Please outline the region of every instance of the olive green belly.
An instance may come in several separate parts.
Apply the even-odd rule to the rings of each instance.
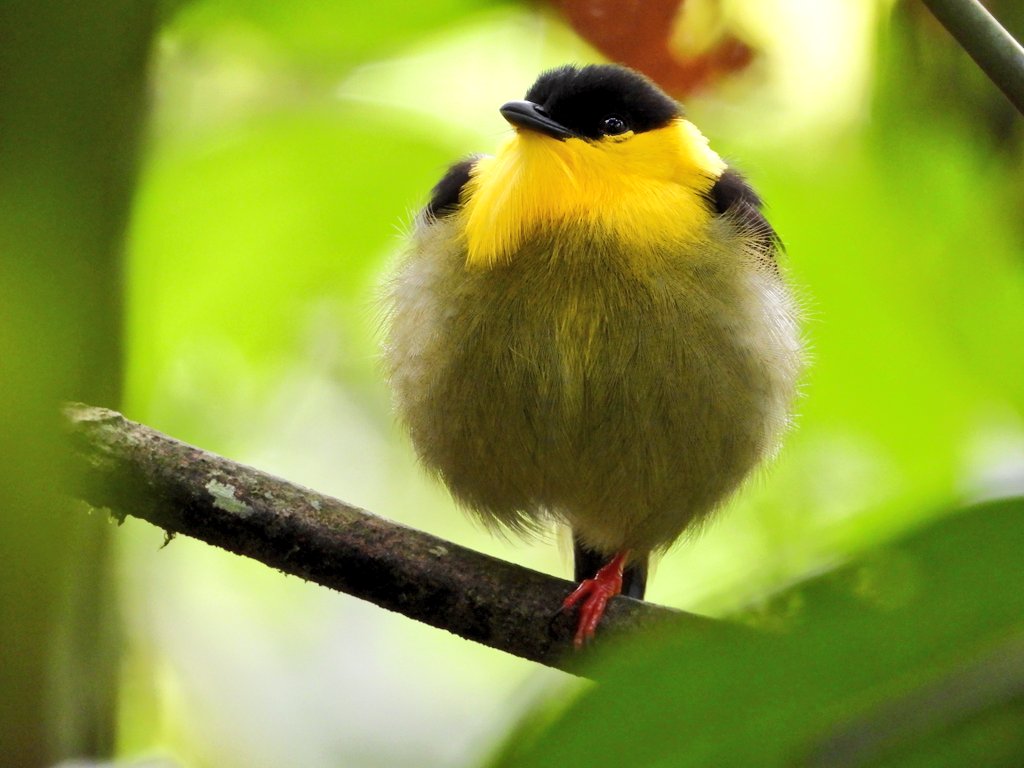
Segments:
[[[539,249],[519,256],[514,264],[477,271],[435,275],[437,307],[425,315],[434,326],[422,335],[422,362],[428,374],[418,377],[419,391],[399,396],[400,408],[424,464],[438,472],[456,497],[487,520],[524,528],[552,516],[567,521],[581,537],[597,549],[651,549],[669,543],[731,492],[771,445],[790,395],[771,364],[785,350],[764,349],[777,334],[758,332],[772,323],[771,307],[757,305],[763,295],[756,280],[774,281],[773,276],[740,275],[711,261],[675,260],[639,271],[631,260],[606,253],[582,259]]]

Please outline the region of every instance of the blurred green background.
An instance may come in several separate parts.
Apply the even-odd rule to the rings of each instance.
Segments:
[[[20,137],[33,135],[33,121],[60,121],[81,91],[61,96],[57,81],[108,56],[91,125],[99,132],[60,135],[70,161],[100,155],[116,165],[121,183],[68,186],[69,164],[59,164],[32,189],[12,181],[37,177],[26,160],[5,187],[5,214],[48,221],[5,237],[4,269],[54,304],[19,308],[13,280],[3,310],[22,322],[2,328],[9,389],[12,452],[54,400],[72,396],[121,407],[129,417],[196,444],[482,551],[563,576],[571,570],[559,537],[531,544],[493,538],[459,513],[444,492],[423,476],[393,421],[377,360],[376,291],[419,205],[452,160],[494,147],[508,130],[496,107],[522,94],[542,68],[602,58],[548,6],[464,0],[327,4],[308,0],[189,0],[157,8],[109,3],[109,24],[82,25],[66,39],[45,32],[72,23],[57,12],[21,39],[26,56],[92,46],[81,62],[55,61],[53,76],[26,74],[55,88],[49,112],[17,107],[47,100],[10,87],[0,109],[24,118]],[[711,615],[779,613],[775,595],[965,503],[1024,494],[1024,130],[1008,104],[921,7],[880,1],[832,0],[816,3],[693,0],[676,36],[697,42],[735,35],[754,50],[753,62],[685,96],[688,115],[757,186],[788,249],[785,265],[802,298],[812,363],[805,377],[796,426],[779,455],[700,538],[680,543],[656,568],[648,599]],[[190,766],[462,766],[485,760],[520,716],[543,701],[556,710],[582,690],[572,678],[472,644],[180,537],[163,549],[163,532],[129,518],[112,539],[123,635],[112,643],[117,666],[116,755]],[[82,350],[78,334],[114,340],[119,307],[103,313],[78,306],[96,272],[78,243],[31,238],[72,224],[81,198],[110,214],[97,253],[117,255],[124,223],[124,257],[102,290],[124,289],[123,392],[117,363],[86,355],[97,389],[70,385],[52,370]],[[9,615],[66,626],[67,590],[34,594],[24,576],[0,586]],[[10,554],[49,574],[42,552],[69,566],[47,543],[81,511],[57,518],[7,514],[7,526],[30,542]],[[4,683],[18,692],[54,675],[46,628],[11,625],[39,669]],[[73,720],[59,690],[38,706],[58,722]],[[1018,38],[1024,30],[1020,6],[991,3]],[[39,486],[41,460],[1,471]],[[0,17],[5,34],[21,20],[13,3]],[[129,55],[110,54],[111,44],[135,39]],[[149,122],[138,134],[131,106]],[[33,158],[15,145],[8,157]]]

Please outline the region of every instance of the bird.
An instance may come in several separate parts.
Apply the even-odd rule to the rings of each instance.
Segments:
[[[790,422],[803,361],[798,304],[780,266],[781,240],[764,215],[761,199],[742,174],[723,160],[675,101],[644,75],[617,64],[564,65],[541,73],[523,97],[499,107],[512,132],[492,155],[471,155],[448,168],[414,221],[407,243],[383,289],[385,324],[382,355],[396,410],[422,464],[445,484],[456,501],[491,527],[529,536],[560,522],[572,532],[576,587],[557,610],[578,612],[573,642],[578,649],[593,640],[609,599],[619,594],[644,598],[649,561],[686,534],[697,533],[763,460],[774,454]]]

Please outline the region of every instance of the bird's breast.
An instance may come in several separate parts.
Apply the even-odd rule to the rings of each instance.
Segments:
[[[396,284],[408,290],[408,301],[396,301],[388,354],[398,405],[424,463],[438,471],[457,497],[486,518],[515,525],[546,510],[555,511],[598,542],[631,535],[637,547],[658,546],[714,506],[773,445],[786,420],[800,358],[792,307],[777,275],[761,268],[740,241],[726,238],[691,244],[639,260],[623,245],[562,230],[527,239],[509,262],[482,269],[468,266],[447,221],[426,232]]]
[[[635,258],[679,242],[700,240],[712,216],[704,197],[725,166],[692,125],[682,121],[665,128],[632,137],[624,141],[591,142],[580,139],[556,140],[526,132],[513,137],[493,156],[479,159],[473,169],[464,194],[465,205],[458,215],[465,242],[467,265],[485,267],[510,261],[531,240],[556,230],[579,232],[579,238],[618,242],[633,250]]]

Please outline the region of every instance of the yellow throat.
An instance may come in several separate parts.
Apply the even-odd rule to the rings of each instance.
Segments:
[[[666,243],[700,238],[711,215],[703,198],[726,166],[694,124],[678,118],[663,128],[588,141],[576,138],[561,141],[527,130],[518,131],[492,156],[479,159],[463,192],[466,204],[462,212],[468,266],[491,266],[511,260],[527,238],[543,229],[566,224],[582,227],[642,251]]]

